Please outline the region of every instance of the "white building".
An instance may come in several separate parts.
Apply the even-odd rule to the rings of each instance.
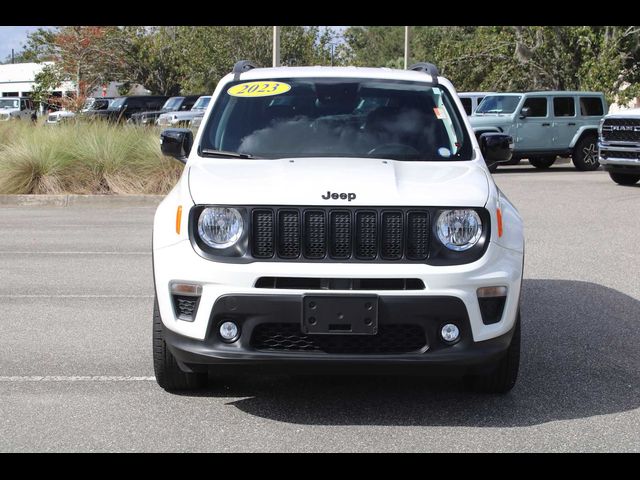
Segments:
[[[52,62],[45,62],[41,63],[21,63],[0,65],[0,97],[15,96],[29,96],[35,84],[35,76],[43,69],[45,65]],[[65,81],[52,91],[52,95],[59,96],[71,94],[75,92],[75,82]]]

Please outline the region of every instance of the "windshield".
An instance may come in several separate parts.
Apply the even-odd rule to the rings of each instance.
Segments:
[[[269,81],[229,83],[221,94],[205,128],[201,145],[202,151],[209,150],[232,152],[264,158],[312,157],[372,157],[402,160],[471,160],[472,146],[460,115],[446,89],[426,83],[375,79],[315,78],[296,78]]]
[[[211,97],[200,97],[193,106],[191,110],[205,110],[207,107],[211,99]]]
[[[518,95],[494,95],[492,96],[486,96],[476,109],[473,115],[480,114],[510,114],[515,111],[522,97]]]
[[[109,105],[108,109],[111,110],[120,109],[124,103],[126,101],[127,97],[121,97],[116,99]]]
[[[173,111],[178,110],[181,104],[184,99],[184,97],[173,97],[168,99],[165,103],[162,108],[162,110]]]
[[[19,108],[20,103],[19,99],[0,99],[0,108]]]

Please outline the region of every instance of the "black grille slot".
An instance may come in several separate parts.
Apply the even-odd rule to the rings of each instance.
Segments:
[[[300,255],[300,216],[298,211],[283,210],[279,212],[278,239],[278,254],[281,258],[290,259],[298,258]]]
[[[406,255],[408,259],[417,260],[423,260],[427,258],[428,254],[429,228],[430,228],[428,212],[409,212],[408,216],[407,235],[407,244]]]
[[[321,259],[325,257],[326,253],[326,237],[327,239],[325,215],[323,211],[307,211],[304,215],[304,257],[312,259]]]
[[[632,119],[610,118],[612,119],[606,119],[602,128],[602,137],[607,142],[623,141],[626,142],[640,142],[640,120]]]
[[[367,259],[371,260],[376,258],[378,249],[378,239],[377,216],[376,212],[361,211],[356,213],[356,257],[360,259]]]
[[[403,254],[403,238],[404,234],[403,223],[403,216],[402,212],[384,212],[382,215],[382,236],[381,255],[383,259],[397,260],[401,259]]]
[[[253,215],[252,229],[253,241],[253,256],[257,258],[271,258],[274,254],[275,235],[273,215],[273,211],[269,210],[254,210]]]
[[[194,296],[172,295],[173,299],[174,309],[177,318],[188,321],[193,321],[196,313],[199,300],[200,296]]]
[[[351,257],[352,253],[352,230],[351,215],[349,211],[333,211],[330,215],[331,240],[330,245],[330,256],[335,259],[347,259]]]
[[[286,289],[323,290],[421,290],[426,289],[423,281],[419,279],[403,278],[383,279],[385,278],[362,279],[342,278],[316,278],[294,277],[260,277],[255,284],[255,288]]]
[[[257,350],[303,352],[313,353],[354,354],[392,354],[416,352],[422,351],[427,345],[425,333],[421,326],[409,324],[387,325],[379,325],[377,335],[342,335],[338,334],[320,335],[307,335],[302,333],[298,323],[265,323],[255,327],[251,339],[251,346]]]

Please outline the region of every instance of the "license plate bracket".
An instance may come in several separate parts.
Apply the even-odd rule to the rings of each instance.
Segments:
[[[306,334],[345,335],[376,335],[378,330],[378,295],[359,295],[355,296],[349,295],[342,296],[326,295],[303,295],[302,330]]]

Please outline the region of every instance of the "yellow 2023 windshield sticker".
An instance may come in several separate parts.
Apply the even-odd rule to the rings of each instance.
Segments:
[[[278,95],[288,92],[291,88],[289,84],[281,82],[269,81],[257,81],[253,82],[248,82],[233,86],[227,90],[227,93],[232,96],[239,97],[260,97]]]

